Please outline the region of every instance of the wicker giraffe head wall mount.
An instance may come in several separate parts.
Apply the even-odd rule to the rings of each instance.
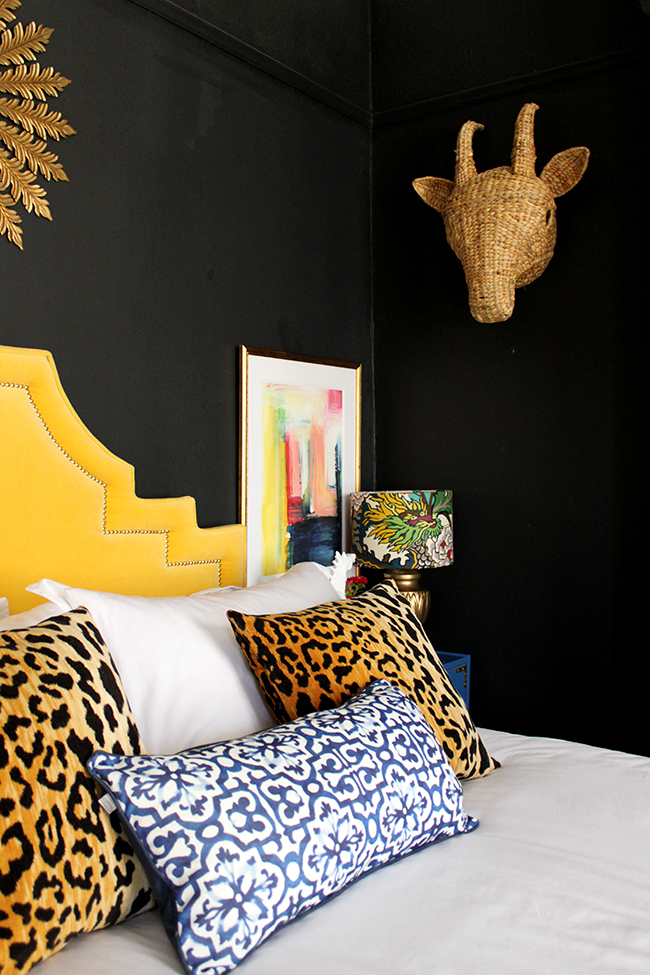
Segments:
[[[534,117],[538,105],[527,102],[517,117],[510,165],[477,173],[473,157],[472,139],[475,131],[483,129],[483,125],[470,120],[462,126],[457,140],[455,181],[437,177],[424,177],[414,180],[413,186],[424,201],[442,214],[449,244],[462,262],[468,287],[471,314],[480,322],[506,321],[514,311],[515,289],[531,283],[545,270],[553,254],[556,238],[556,198],[570,191],[585,173],[590,151],[584,147],[574,147],[556,154],[544,167],[539,177],[535,174]]]

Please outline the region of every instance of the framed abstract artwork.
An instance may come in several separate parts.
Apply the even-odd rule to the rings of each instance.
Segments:
[[[241,346],[241,434],[240,519],[247,527],[247,580],[248,586],[281,574],[297,562],[314,561],[329,566],[336,552],[349,550],[349,495],[359,487],[361,366],[355,363],[307,357]]]

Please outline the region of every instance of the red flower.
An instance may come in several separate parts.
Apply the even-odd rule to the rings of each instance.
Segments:
[[[347,579],[345,589],[346,598],[351,598],[362,592],[367,587],[368,581],[366,577],[362,576],[353,576]]]

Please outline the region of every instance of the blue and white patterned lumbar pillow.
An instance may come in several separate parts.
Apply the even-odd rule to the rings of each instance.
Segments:
[[[189,975],[215,975],[229,971],[276,929],[320,903],[366,873],[432,842],[474,829],[479,823],[464,813],[462,789],[423,714],[400,689],[384,680],[375,682],[337,709],[309,714],[291,723],[229,742],[195,748],[175,756],[119,756],[97,751],[88,764],[89,773],[111,794],[148,871],[168,934]]]

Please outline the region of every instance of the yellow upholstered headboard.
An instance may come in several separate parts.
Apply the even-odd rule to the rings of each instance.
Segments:
[[[207,529],[197,528],[194,499],[139,499],[134,492],[134,468],[108,451],[83,425],[62,389],[51,354],[46,351],[0,347],[0,596],[7,596],[12,615],[40,603],[40,598],[24,591],[26,586],[46,576],[71,586],[142,595],[180,595],[220,585],[244,585],[245,527],[238,525]]]

